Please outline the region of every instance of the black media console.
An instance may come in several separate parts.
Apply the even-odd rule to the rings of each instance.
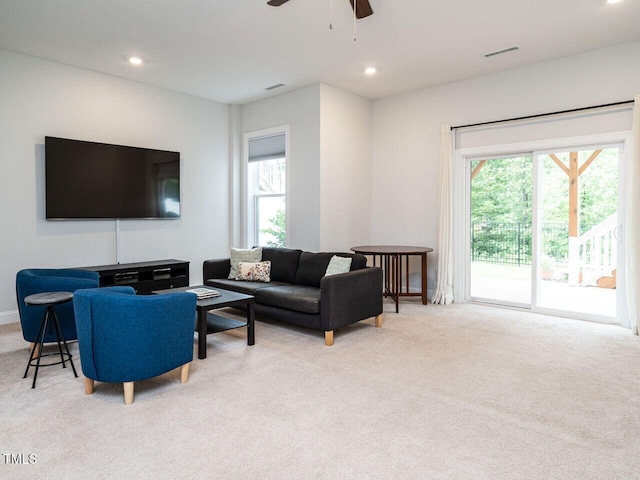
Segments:
[[[148,295],[155,290],[189,286],[189,262],[171,259],[155,261],[84,267],[78,269],[96,271],[100,276],[100,287],[113,286],[132,286],[138,294]]]

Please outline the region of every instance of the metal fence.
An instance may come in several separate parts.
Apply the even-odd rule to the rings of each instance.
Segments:
[[[532,261],[532,223],[511,223],[471,222],[471,257],[473,261],[516,266],[530,266]],[[568,223],[545,223],[541,225],[542,235],[542,256],[548,258],[557,266],[568,264]],[[581,231],[589,230],[590,225],[582,225]]]

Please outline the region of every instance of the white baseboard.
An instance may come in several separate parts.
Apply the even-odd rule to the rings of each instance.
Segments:
[[[5,325],[13,323],[16,323],[20,321],[19,316],[19,310],[15,310],[13,311],[0,312],[0,325]]]

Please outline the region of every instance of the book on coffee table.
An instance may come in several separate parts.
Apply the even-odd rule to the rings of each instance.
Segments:
[[[189,289],[185,291],[187,292],[196,294],[198,299],[202,299],[214,297],[221,296],[221,293],[216,290],[208,288],[192,288],[194,289]]]

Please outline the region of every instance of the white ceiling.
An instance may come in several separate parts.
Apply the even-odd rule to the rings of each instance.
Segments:
[[[320,82],[372,99],[405,92],[640,39],[640,0],[626,0],[612,6],[601,0],[370,0],[375,15],[357,21],[357,40],[353,42],[353,18],[349,0],[333,0],[333,29],[329,29],[331,0],[291,0],[280,8],[269,7],[264,0],[0,0],[0,48],[138,81],[225,103],[242,103]],[[520,50],[486,59],[484,54],[518,45]],[[136,68],[126,61],[132,54],[144,58],[144,64]],[[362,74],[365,66],[377,66],[378,73],[371,77]],[[283,82],[286,86],[267,93],[266,87]]]

